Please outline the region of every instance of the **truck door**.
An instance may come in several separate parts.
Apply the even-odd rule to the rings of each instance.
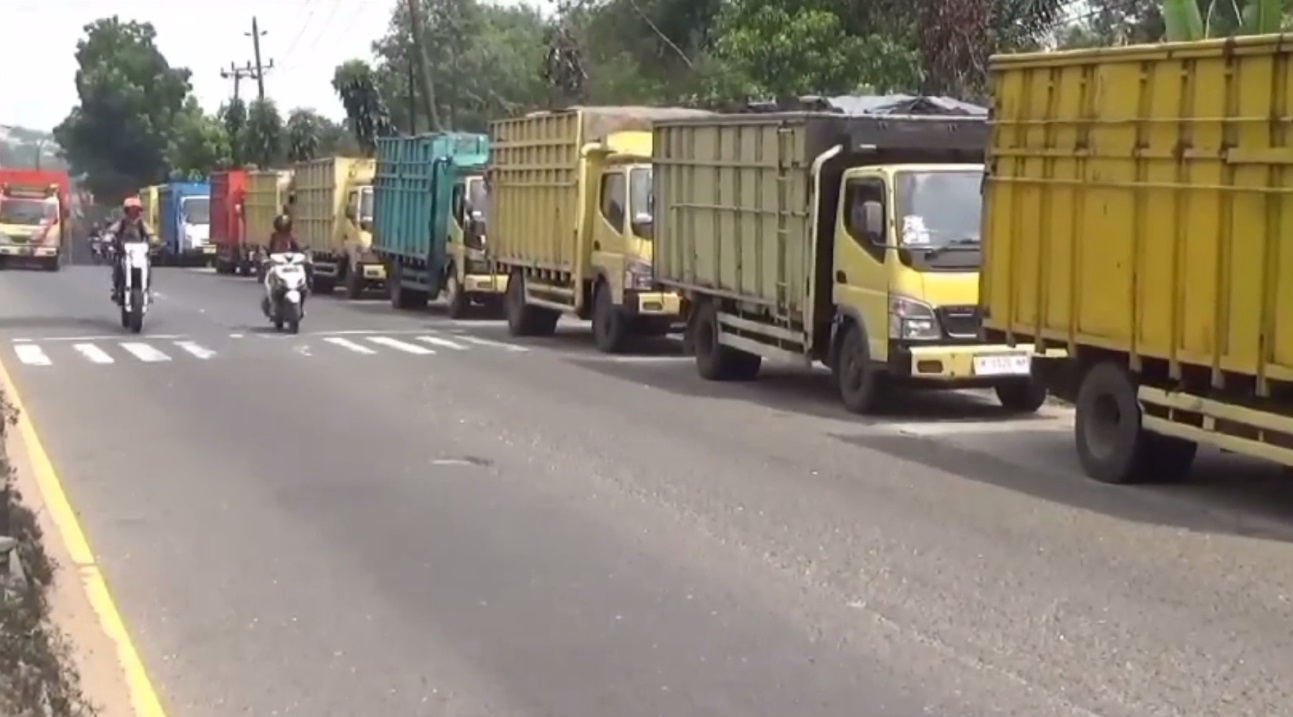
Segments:
[[[879,172],[853,170],[845,173],[843,190],[840,195],[834,246],[832,298],[834,305],[840,310],[857,315],[864,322],[870,355],[873,360],[886,360],[888,351],[889,289],[885,263],[887,254],[892,198],[885,176]],[[868,205],[874,222],[877,206],[880,226],[867,227]]]
[[[624,244],[628,218],[628,178],[623,168],[609,168],[601,175],[598,219],[594,220],[593,245],[594,264],[603,268],[612,290],[612,297],[616,304],[622,304],[626,263]]]

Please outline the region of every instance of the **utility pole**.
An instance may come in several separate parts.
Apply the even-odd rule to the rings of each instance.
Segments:
[[[258,90],[258,98],[263,101],[265,99],[264,78],[264,73],[274,67],[272,59],[267,63],[262,64],[262,59],[260,43],[260,38],[268,33],[259,30],[257,17],[253,16],[252,21],[252,29],[250,33],[244,33],[252,38],[255,63],[255,72],[254,76],[257,82]]]
[[[249,62],[242,67],[237,66],[232,61],[228,70],[222,69],[220,72],[222,79],[233,79],[233,100],[237,101],[241,99],[240,90],[241,80],[245,78],[251,78],[256,76],[256,72]]]

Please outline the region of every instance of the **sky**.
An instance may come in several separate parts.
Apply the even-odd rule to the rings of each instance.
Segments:
[[[48,130],[59,124],[77,102],[74,81],[76,69],[75,48],[88,22],[115,14],[125,20],[151,21],[157,30],[157,45],[171,65],[190,68],[194,93],[206,110],[213,111],[232,95],[233,83],[219,74],[233,62],[240,66],[254,59],[250,28],[254,14],[264,35],[261,39],[262,60],[275,65],[265,73],[266,92],[284,114],[296,107],[309,107],[337,120],[344,114],[330,83],[335,66],[351,58],[371,59],[371,43],[385,33],[396,0],[79,0],[0,0],[6,30],[3,34],[8,65],[0,75],[0,124]],[[243,98],[255,97],[255,81],[243,80]],[[33,71],[33,63],[16,58],[38,58],[39,71]]]

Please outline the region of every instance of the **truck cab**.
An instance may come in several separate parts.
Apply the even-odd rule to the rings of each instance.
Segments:
[[[1044,391],[1030,379],[1030,347],[984,344],[981,338],[981,312],[978,307],[981,246],[982,164],[950,163],[946,164],[895,164],[849,167],[841,174],[832,243],[819,245],[832,247],[830,295],[839,326],[858,325],[865,347],[851,344],[848,335],[833,340],[828,362],[840,376],[843,390],[849,371],[857,371],[854,401],[869,401],[864,376],[950,388],[993,387],[1005,407],[1033,411],[1044,399]],[[881,371],[863,371],[855,364],[862,355]]]
[[[444,283],[449,317],[459,319],[468,313],[473,301],[486,305],[493,311],[501,311],[501,302],[507,286],[507,275],[493,272],[487,258],[487,247],[489,196],[486,181],[482,171],[457,177],[453,188],[452,203],[452,218],[449,229],[447,252],[449,258]]]
[[[8,262],[12,257],[35,261],[49,271],[59,270],[59,255],[63,243],[66,221],[70,213],[64,202],[58,183],[46,185],[0,182],[0,262]]]
[[[374,188],[370,181],[353,184],[347,189],[344,217],[340,227],[344,257],[337,257],[336,277],[338,281],[346,285],[349,299],[357,299],[367,286],[384,282],[386,278],[385,266],[373,250]]]

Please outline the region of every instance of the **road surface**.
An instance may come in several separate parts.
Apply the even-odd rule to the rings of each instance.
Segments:
[[[986,399],[966,394],[912,399],[881,421],[861,421],[839,410],[822,376],[775,367],[756,385],[703,383],[672,341],[645,346],[638,356],[600,357],[578,324],[546,340],[508,340],[500,321],[450,322],[436,311],[396,314],[384,302],[321,298],[311,304],[300,336],[273,335],[258,314],[253,281],[186,270],[162,269],[144,337],[123,336],[109,303],[106,269],[73,266],[57,274],[11,271],[0,274],[0,351],[97,554],[120,609],[170,715],[560,715],[564,717],[891,715],[1187,715],[1191,717],[1289,714],[1293,650],[1293,492],[1275,469],[1209,455],[1187,487],[1124,489],[1096,485],[1077,476],[1066,409],[1048,406],[1039,417],[1010,419]]]

